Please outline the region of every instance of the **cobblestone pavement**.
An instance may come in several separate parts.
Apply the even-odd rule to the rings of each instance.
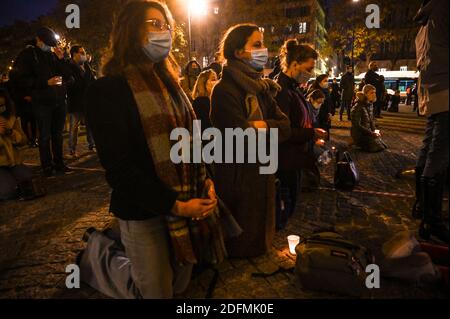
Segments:
[[[349,147],[349,122],[335,122],[332,131],[332,143],[343,149],[349,148],[361,172],[361,183],[354,192],[335,191],[332,186],[333,171],[331,166],[322,168],[322,180],[320,189],[309,193],[301,193],[298,206],[286,229],[277,234],[272,252],[265,256],[249,259],[231,259],[219,266],[220,275],[213,297],[218,298],[333,298],[337,296],[322,293],[303,291],[295,284],[294,275],[287,273],[280,273],[272,277],[264,278],[251,277],[254,272],[272,272],[280,266],[289,267],[294,266],[294,258],[288,253],[286,236],[290,234],[306,235],[320,228],[333,226],[344,235],[369,247],[379,258],[381,245],[392,235],[401,230],[417,231],[418,223],[410,218],[410,209],[413,200],[414,182],[413,177],[395,178],[396,171],[414,165],[416,151],[420,145],[425,119],[418,118],[403,105],[401,114],[385,114],[378,124],[390,149],[380,154],[365,154]],[[88,227],[105,228],[113,218],[108,212],[109,188],[105,182],[103,173],[95,154],[88,152],[84,136],[81,140],[80,159],[68,161],[68,165],[75,168],[74,172],[65,176],[55,177],[48,180],[48,196],[32,202],[0,202],[0,298],[107,298],[86,286],[72,291],[65,288],[65,266],[74,262],[77,252],[83,248],[82,235]],[[444,291],[431,287],[421,287],[394,281],[382,280],[381,288],[364,297],[383,298],[444,298],[449,296]],[[185,296],[189,298],[203,298],[213,275],[212,271],[206,271],[194,278]],[[36,165],[38,160],[37,149],[26,149],[27,163]]]

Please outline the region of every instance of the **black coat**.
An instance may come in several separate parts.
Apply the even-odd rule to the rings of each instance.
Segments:
[[[202,131],[212,126],[210,116],[211,106],[210,99],[207,97],[198,97],[193,101],[192,105],[198,119],[201,120],[202,130]]]
[[[276,98],[277,102],[281,110],[287,115],[290,120],[291,126],[291,134],[290,139],[280,145],[279,150],[279,164],[280,170],[295,170],[307,167],[311,167],[314,163],[312,150],[314,141],[314,128],[306,128],[301,125],[306,116],[310,115],[308,103],[300,90],[297,82],[282,72],[278,77],[277,83],[283,88]]]
[[[12,79],[14,84],[15,98],[22,98],[25,96],[32,96],[32,104],[43,105],[53,105],[57,103],[64,103],[66,98],[66,84],[70,78],[70,72],[67,60],[60,60],[53,52],[45,52],[40,49],[33,46],[29,46],[19,54],[14,63],[12,73]],[[63,76],[63,85],[50,87],[47,82],[54,76]]]
[[[369,70],[365,75],[365,81],[366,85],[368,84],[373,85],[376,89],[377,100],[381,102],[384,92],[384,87],[383,81],[380,75],[375,72],[371,70]]]
[[[141,123],[136,103],[131,90],[125,78],[121,77],[105,77],[94,82],[89,88],[86,95],[87,119],[91,127],[101,163],[106,171],[106,179],[112,189],[110,211],[123,220],[145,220],[161,214],[169,213],[175,202],[178,195],[162,183],[157,176]]]
[[[73,62],[70,65],[70,79],[67,86],[67,91],[68,113],[84,113],[85,111],[84,97],[86,93],[88,86],[93,82],[95,78],[90,66],[86,63],[84,67],[84,70]]]
[[[342,101],[350,102],[353,98],[355,85],[354,84],[354,77],[352,73],[347,72],[343,75],[341,79],[340,86],[342,93]]]

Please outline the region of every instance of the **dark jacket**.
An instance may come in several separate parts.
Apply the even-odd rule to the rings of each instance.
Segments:
[[[94,80],[94,75],[89,65],[86,62],[83,69],[72,61],[69,65],[71,73],[70,74],[70,79],[68,83],[67,93],[68,111],[70,113],[84,113],[86,108],[85,109],[84,98],[85,94],[88,87]]]
[[[20,93],[16,95],[22,97],[28,95],[32,97],[33,104],[42,105],[53,105],[57,103],[64,103],[66,98],[66,84],[69,79],[70,73],[67,60],[60,60],[53,52],[45,52],[40,49],[33,46],[29,46],[21,52],[16,59],[13,67],[12,76],[15,87]],[[54,76],[63,76],[63,85],[50,87],[47,82]]]
[[[372,139],[374,135],[372,135],[375,130],[375,124],[374,117],[371,104],[367,103],[365,98],[360,98],[362,99],[357,100],[354,106],[351,111],[352,122],[351,133],[352,137],[356,145],[364,144],[367,139]]]
[[[384,92],[384,84],[382,79],[379,74],[372,70],[369,70],[365,75],[365,82],[366,86],[368,84],[373,85],[376,89],[377,100],[380,101],[382,100]]]
[[[314,141],[314,129],[311,122],[311,127],[306,127],[302,124],[308,117],[312,120],[309,113],[308,103],[300,90],[297,82],[282,72],[279,74],[277,82],[282,87],[282,91],[275,97],[280,108],[288,117],[291,123],[291,135],[288,141],[281,144],[279,148],[279,164],[280,170],[295,170],[307,167],[315,163],[312,157],[312,148]]]
[[[252,257],[264,254],[271,249],[275,230],[275,175],[261,175],[259,169],[261,165],[249,163],[239,164],[217,163],[214,165],[215,171],[215,182],[216,190],[243,230],[243,234],[227,241],[227,249],[230,257]],[[224,137],[226,128],[240,128],[244,130],[250,127],[248,120],[246,101],[247,94],[234,80],[225,67],[223,73],[222,78],[214,87],[211,100],[211,119],[214,126],[220,130]],[[290,124],[287,118],[276,105],[272,97],[267,94],[261,94],[257,96],[264,120],[270,128],[279,128],[279,141],[287,139],[290,133]]]
[[[343,75],[341,79],[340,86],[342,93],[342,101],[350,102],[353,98],[354,94],[354,77],[352,73],[347,72]]]
[[[198,97],[193,101],[192,105],[198,119],[201,120],[202,130],[203,131],[207,128],[213,127],[212,126],[210,116],[211,106],[210,99],[207,97]]]
[[[106,180],[112,189],[110,211],[123,220],[145,220],[161,214],[167,214],[173,206],[178,195],[162,183],[157,176],[151,155],[147,145],[136,103],[131,90],[124,77],[104,77],[94,82],[89,88],[86,95],[87,119],[91,126],[99,157],[102,165],[106,171]]]

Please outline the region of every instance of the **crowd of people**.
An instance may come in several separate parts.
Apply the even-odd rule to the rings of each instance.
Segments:
[[[48,28],[40,28],[34,41],[15,60],[8,88],[0,90],[0,147],[0,199],[12,198],[19,184],[33,176],[20,160],[18,145],[38,145],[43,176],[70,172],[63,158],[63,131],[67,109],[70,115],[69,146],[70,157],[77,157],[77,139],[80,123],[85,123],[89,150],[96,150],[112,190],[110,210],[119,220],[120,235],[111,230],[101,231],[91,228],[83,235],[88,247],[77,257],[83,281],[106,295],[117,298],[167,298],[183,292],[188,285],[194,264],[215,264],[227,257],[252,257],[262,255],[270,249],[276,229],[282,228],[295,209],[304,179],[321,180],[317,160],[329,144],[332,117],[338,112],[341,122],[345,113],[351,124],[351,136],[355,145],[368,152],[379,152],[387,148],[375,126],[375,118],[381,115],[385,89],[375,62],[371,63],[363,85],[356,90],[352,65],[348,67],[339,84],[327,74],[313,75],[319,54],[313,48],[294,39],[286,41],[280,50],[278,65],[268,79],[263,72],[269,60],[268,50],[264,45],[262,29],[252,23],[232,26],[223,36],[217,60],[204,71],[197,61],[190,61],[180,75],[178,66],[172,55],[173,19],[167,6],[157,1],[134,1],[123,6],[111,33],[110,47],[98,78],[89,63],[85,48],[78,45],[71,47],[69,60],[58,47],[54,32]],[[214,163],[173,163],[170,158],[170,132],[176,128],[185,128],[193,135],[193,119],[202,120],[202,128],[214,127],[224,133],[227,128],[279,130],[279,169],[275,175],[260,175],[260,163]],[[424,221],[428,234],[435,229],[437,211],[427,205],[430,198],[426,197],[416,207],[425,216],[434,215]],[[435,170],[429,162],[425,169],[428,175],[418,179],[436,188],[443,185],[430,180]],[[431,120],[430,125],[440,125],[444,118],[440,116]],[[223,218],[228,220],[227,227],[223,227]]]

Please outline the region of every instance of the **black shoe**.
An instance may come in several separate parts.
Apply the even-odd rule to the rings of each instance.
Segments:
[[[422,187],[420,200],[423,205],[423,220],[420,226],[419,233],[420,237],[426,240],[428,240],[433,237],[448,244],[449,240],[449,232],[448,225],[445,224],[442,217],[442,205],[445,174],[439,174],[434,178],[421,177],[421,184]]]
[[[88,242],[90,237],[93,233],[97,231],[96,228],[92,227],[91,227],[87,229],[83,235],[82,239],[84,242]]]
[[[72,172],[72,170],[68,167],[65,165],[58,165],[60,166],[55,166],[55,170],[58,175],[63,175],[67,173]]]

